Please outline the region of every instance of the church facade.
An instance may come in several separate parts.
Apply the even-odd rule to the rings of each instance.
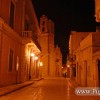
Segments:
[[[57,70],[59,74],[58,76],[61,76],[61,70],[59,68],[63,67],[62,66],[62,56],[60,56],[60,65],[61,65],[58,69],[57,65],[56,58],[57,60],[57,55],[56,56],[57,51],[60,51],[57,49],[55,49],[54,42],[54,22],[51,20],[46,17],[48,16],[42,15],[40,19],[40,27],[41,33],[39,37],[39,41],[41,46],[42,51],[41,60],[43,63],[42,73],[42,77],[52,76],[56,76],[57,74],[56,75],[57,71],[56,73]],[[59,55],[60,55],[61,51],[60,53],[57,54]]]

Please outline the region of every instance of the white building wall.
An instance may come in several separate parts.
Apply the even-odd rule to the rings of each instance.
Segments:
[[[78,67],[77,71],[78,69],[77,75],[78,79],[77,77],[78,80],[76,81],[81,82],[78,84],[81,84],[83,86],[92,86],[93,85],[92,82],[93,81],[92,76],[92,66],[93,68],[92,63],[92,34],[89,34],[84,40],[80,42],[80,46],[78,50],[77,49],[76,58],[76,62],[78,62]],[[84,63],[88,62],[87,63],[87,64]]]

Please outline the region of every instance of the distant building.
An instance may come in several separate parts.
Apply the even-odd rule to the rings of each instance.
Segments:
[[[56,65],[57,57],[56,59],[56,55],[58,48],[57,50],[57,47],[55,51],[54,42],[54,25],[53,21],[47,18],[47,17],[48,16],[42,15],[40,19],[40,26],[41,34],[39,36],[39,40],[41,47],[42,52],[42,56],[41,59],[43,63],[42,72],[42,77],[51,76],[56,76],[57,74],[56,70],[57,71],[58,70]],[[58,59],[61,60],[61,59],[62,58]],[[58,72],[60,75],[59,71]],[[58,55],[59,57],[59,54]]]
[[[40,32],[36,15],[32,4],[31,0],[0,0],[0,86],[4,86],[22,82],[27,81],[33,77],[33,78],[37,77],[36,72],[38,70],[37,68],[38,62],[34,59],[30,55],[34,53],[34,57],[37,55],[39,55],[41,52],[41,48],[38,41],[38,36],[40,33]],[[34,60],[34,64],[33,61],[33,60]]]
[[[62,56],[60,48],[59,48],[57,45],[55,49],[56,57],[56,76],[62,76]]]
[[[80,45],[80,41],[81,41],[90,33],[88,32],[83,32],[71,31],[69,42],[69,53],[73,55],[75,55],[77,47]]]
[[[81,32],[71,31],[69,42],[69,54],[67,58],[67,67],[71,68],[70,69],[70,76],[71,78],[76,77],[76,51],[79,46],[80,46],[80,42],[90,33],[88,32]]]

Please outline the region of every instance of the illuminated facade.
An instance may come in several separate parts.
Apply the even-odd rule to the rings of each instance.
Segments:
[[[99,59],[100,43],[100,32],[91,32],[85,39],[80,42],[80,46],[78,47],[76,55],[77,67],[77,82],[82,86],[99,86],[100,82],[99,78],[100,76],[99,71],[100,71],[99,67],[100,67],[99,63]]]
[[[97,27],[96,30],[96,32],[89,32],[87,36],[86,35],[83,39],[82,38],[79,42],[77,46],[76,48],[76,46],[77,42],[75,41],[74,40],[77,40],[76,36],[74,39],[72,39],[72,41],[74,41],[73,44],[71,41],[70,39],[70,51],[74,51],[73,52],[76,56],[75,63],[76,61],[76,79],[77,83],[81,86],[89,86],[93,87],[94,86],[99,87],[100,85],[100,27]],[[95,0],[95,10],[96,22],[100,22],[100,17],[99,19],[100,13],[100,0]],[[78,37],[79,40],[80,36],[84,35],[82,34],[81,33]],[[85,34],[87,33],[86,31]],[[72,45],[71,44],[71,42],[72,43]],[[72,48],[73,46],[73,50]],[[78,32],[77,33],[78,35]]]
[[[36,15],[32,4],[31,0],[0,0],[0,86],[4,86],[23,82],[29,80],[30,78],[29,76],[34,77],[32,78],[37,77],[36,72],[39,69],[36,69],[37,63],[33,57],[31,57],[31,53],[34,53],[35,55],[39,55],[41,51],[41,48],[38,41],[38,36],[40,33],[40,32]],[[33,64],[33,61],[34,61],[35,64]],[[34,60],[32,61],[33,58]],[[32,71],[33,70],[35,71]]]
[[[42,71],[42,75],[43,77],[50,76],[55,76],[56,74],[55,70],[56,72],[56,57],[55,53],[54,40],[54,25],[53,21],[47,18],[47,16],[43,15],[42,15],[40,19],[40,27],[41,33],[39,37],[39,41],[41,46],[42,51],[42,55],[41,59],[43,63]]]
[[[69,59],[71,56],[72,60],[71,62],[70,59],[67,63],[68,66],[69,64],[72,68],[70,68],[70,72],[71,76],[74,76],[73,70],[72,69],[73,67],[71,65],[72,65],[75,64],[76,68],[76,79],[77,83],[81,86],[100,86],[100,59],[100,32],[86,32],[81,34],[78,32],[72,34],[77,34],[77,38],[76,39],[76,35],[72,35],[71,33],[71,37],[69,42],[70,42],[70,55]],[[80,41],[78,41],[78,38],[80,38]],[[74,55],[76,56],[74,60]],[[84,38],[82,38],[83,36],[84,34]],[[73,52],[72,54],[71,52],[72,50]],[[75,45],[78,44],[77,46]],[[71,49],[74,48],[73,50]],[[74,42],[71,42],[72,41]]]

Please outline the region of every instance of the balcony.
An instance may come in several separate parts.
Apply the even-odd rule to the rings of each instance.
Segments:
[[[30,40],[34,41],[33,42],[41,52],[41,47],[39,43],[35,34],[31,31],[23,31],[22,33],[22,37],[25,39]]]

